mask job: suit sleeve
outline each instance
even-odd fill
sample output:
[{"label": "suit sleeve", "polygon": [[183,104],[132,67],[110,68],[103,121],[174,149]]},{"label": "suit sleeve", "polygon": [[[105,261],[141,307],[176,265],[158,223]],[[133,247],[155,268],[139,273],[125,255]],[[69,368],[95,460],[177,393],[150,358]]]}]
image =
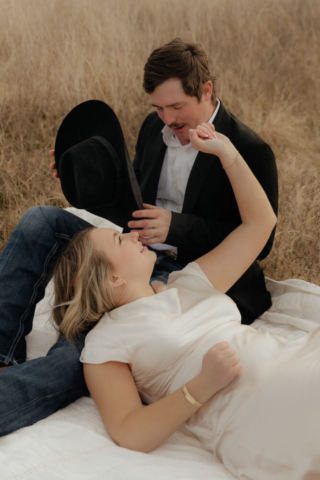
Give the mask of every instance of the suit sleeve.
[{"label": "suit sleeve", "polygon": [[[172,212],[172,219],[170,229],[165,243],[173,245],[178,247],[178,252],[188,261],[192,261],[211,250],[221,243],[231,232],[241,224],[241,219],[234,195],[229,183],[231,200],[229,209],[230,216],[222,222],[218,222],[212,218],[203,218],[197,215]],[[270,147],[267,144],[263,143],[259,145],[249,146],[250,150],[240,152],[266,193],[274,211],[277,216],[278,208],[278,187],[277,170],[274,155]],[[258,257],[259,260],[264,259],[269,253],[272,247],[275,233],[274,229],[265,246]]]}]

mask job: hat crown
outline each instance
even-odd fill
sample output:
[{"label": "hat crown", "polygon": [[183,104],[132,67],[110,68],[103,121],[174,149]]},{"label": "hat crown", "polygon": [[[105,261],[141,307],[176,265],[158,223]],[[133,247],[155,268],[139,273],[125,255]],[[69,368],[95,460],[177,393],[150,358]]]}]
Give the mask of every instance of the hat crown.
[{"label": "hat crown", "polygon": [[89,209],[112,206],[116,204],[123,193],[123,169],[121,164],[114,149],[110,149],[96,138],[92,137],[81,142],[71,147],[61,156],[60,163],[60,173],[63,190],[69,203],[80,209]]}]

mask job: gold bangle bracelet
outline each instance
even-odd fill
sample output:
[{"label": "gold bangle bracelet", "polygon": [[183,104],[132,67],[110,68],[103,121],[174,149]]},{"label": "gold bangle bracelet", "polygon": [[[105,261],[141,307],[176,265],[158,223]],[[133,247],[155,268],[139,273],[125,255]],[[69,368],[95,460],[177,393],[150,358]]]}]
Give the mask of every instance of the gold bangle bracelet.
[{"label": "gold bangle bracelet", "polygon": [[231,167],[235,164],[236,164],[237,161],[239,156],[239,151],[238,151],[234,161],[228,166],[227,167],[223,167],[224,171],[225,170]]},{"label": "gold bangle bracelet", "polygon": [[194,406],[199,408],[203,406],[203,404],[194,399],[188,391],[186,385],[184,384],[182,388],[183,393],[185,397],[188,401],[190,403]]}]

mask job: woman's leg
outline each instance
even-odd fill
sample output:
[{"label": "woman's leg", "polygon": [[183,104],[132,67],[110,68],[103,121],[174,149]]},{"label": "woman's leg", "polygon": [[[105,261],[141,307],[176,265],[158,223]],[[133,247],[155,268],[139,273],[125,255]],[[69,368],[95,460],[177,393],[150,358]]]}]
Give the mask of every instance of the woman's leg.
[{"label": "woman's leg", "polygon": [[26,358],[26,347],[25,336],[30,333],[36,304],[43,298],[45,288],[51,276],[56,260],[66,247],[71,239],[75,234],[91,225],[83,220],[59,208],[47,206],[48,207],[33,207],[24,214],[10,238],[0,258],[0,362],[5,365],[16,365],[24,362]]}]

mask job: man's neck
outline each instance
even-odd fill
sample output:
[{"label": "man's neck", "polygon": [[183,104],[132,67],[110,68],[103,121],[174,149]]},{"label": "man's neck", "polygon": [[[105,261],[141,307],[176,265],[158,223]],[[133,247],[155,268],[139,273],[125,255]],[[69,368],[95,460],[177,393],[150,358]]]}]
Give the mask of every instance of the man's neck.
[{"label": "man's neck", "polygon": [[216,98],[215,103],[215,105],[212,105],[211,103],[211,108],[209,113],[210,113],[207,120],[205,121],[208,122],[210,120],[216,110],[218,106],[218,102]]}]

